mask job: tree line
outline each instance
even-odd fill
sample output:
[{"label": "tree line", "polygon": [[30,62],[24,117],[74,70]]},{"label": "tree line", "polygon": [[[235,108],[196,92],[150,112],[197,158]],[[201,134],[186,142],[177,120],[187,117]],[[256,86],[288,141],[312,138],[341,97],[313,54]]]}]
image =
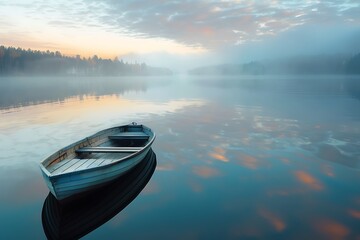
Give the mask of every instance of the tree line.
[{"label": "tree line", "polygon": [[124,75],[169,75],[173,73],[168,69],[152,67],[144,63],[128,63],[116,58],[112,60],[99,58],[96,54],[90,58],[85,58],[78,55],[71,57],[62,55],[59,51],[54,52],[48,51],[43,51],[10,47],[0,46],[0,75],[64,75],[68,75],[72,76],[77,75],[81,76],[94,75],[107,75],[111,76]]},{"label": "tree line", "polygon": [[250,75],[279,74],[295,74],[293,75],[309,74],[360,74],[360,52],[359,54],[352,56],[342,54],[305,56],[296,56],[277,60],[271,59],[259,61],[254,61],[242,64],[225,64],[212,66],[208,66],[196,68],[189,71],[189,74],[196,75]]}]

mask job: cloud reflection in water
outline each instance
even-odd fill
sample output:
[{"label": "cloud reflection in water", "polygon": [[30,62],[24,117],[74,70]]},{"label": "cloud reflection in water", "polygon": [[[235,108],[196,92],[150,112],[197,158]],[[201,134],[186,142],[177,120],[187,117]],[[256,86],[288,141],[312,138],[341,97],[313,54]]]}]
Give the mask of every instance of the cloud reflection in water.
[{"label": "cloud reflection in water", "polygon": [[308,173],[304,171],[296,171],[295,174],[296,178],[302,183],[305,184],[311,188],[315,190],[321,190],[324,188],[323,186],[318,180]]},{"label": "cloud reflection in water", "polygon": [[[249,108],[238,105],[236,107],[219,105],[214,102],[208,102],[202,105],[187,107],[178,111],[176,117],[172,115],[158,118],[153,121],[155,129],[159,129],[163,143],[157,143],[156,148],[162,161],[159,165],[170,164],[173,168],[173,178],[186,176],[186,183],[193,195],[188,195],[188,202],[182,204],[197,204],[197,199],[203,197],[207,199],[204,203],[207,207],[221,208],[223,212],[216,212],[217,216],[223,222],[218,226],[211,226],[223,233],[223,226],[230,226],[227,233],[230,238],[247,237],[264,237],[275,232],[291,238],[296,236],[306,238],[308,233],[317,231],[320,236],[328,236],[324,232],[333,227],[335,236],[348,236],[347,233],[354,225],[334,224],[321,223],[317,225],[312,222],[313,212],[319,212],[321,216],[328,218],[335,218],[348,216],[357,212],[350,213],[347,209],[340,209],[336,212],[330,211],[337,201],[348,201],[349,194],[339,195],[338,188],[344,185],[348,186],[346,181],[335,184],[336,180],[349,174],[346,170],[319,157],[314,149],[321,144],[327,136],[319,134],[318,140],[313,137],[317,131],[321,132],[333,126],[315,128],[307,123],[300,122],[294,119],[274,117],[267,112],[260,108]],[[172,194],[183,200],[183,196],[190,193],[172,191]],[[176,137],[160,127],[164,124],[174,132],[178,133]],[[330,204],[323,204],[324,197],[329,198]],[[194,216],[194,221],[203,219]],[[212,215],[213,209],[206,209]],[[295,223],[301,222],[301,227]],[[352,178],[356,173],[351,173]],[[229,202],[230,197],[233,201]]]},{"label": "cloud reflection in water", "polygon": [[[186,94],[172,90],[167,97],[160,95],[164,88],[153,91],[149,88],[144,92],[102,96],[98,97],[86,96],[82,99],[68,98],[74,102],[48,103],[22,108],[18,111],[3,113],[5,121],[0,122],[2,142],[0,148],[5,151],[2,157],[8,161],[1,161],[2,167],[36,163],[45,155],[61,147],[108,125],[130,121],[134,118],[152,128],[158,136],[152,147],[157,154],[158,164],[152,182],[133,206],[125,210],[126,219],[116,219],[98,230],[98,236],[125,236],[129,238],[160,238],[169,239],[173,236],[216,239],[250,237],[264,238],[269,237],[291,239],[295,238],[306,239],[310,237],[327,238],[332,235],[342,238],[355,238],[359,236],[358,223],[358,212],[360,208],[359,187],[355,184],[359,179],[359,122],[354,118],[334,117],[334,109],[328,104],[329,98],[347,105],[350,100],[330,97],[321,92],[315,98],[311,95],[269,94],[272,81],[266,81],[265,89],[232,87],[224,91],[220,88],[212,89],[201,87],[201,91],[186,88]],[[85,107],[78,119],[72,120],[79,106]],[[16,187],[15,181],[8,181],[4,178],[3,184]],[[316,105],[303,106],[304,99]],[[313,114],[325,117],[314,120]],[[336,113],[341,113],[344,108],[338,107]],[[184,229],[184,234],[179,235],[179,229]],[[36,181],[28,186],[38,186]],[[67,112],[72,114],[71,118],[66,117]],[[16,151],[19,145],[23,151]],[[299,112],[301,106],[306,110]],[[8,219],[12,212],[5,215]],[[196,91],[196,98],[191,92]],[[137,230],[140,225],[143,231]],[[14,218],[11,223],[19,220]],[[36,153],[33,148],[39,149]]]},{"label": "cloud reflection in water", "polygon": [[227,162],[229,161],[225,154],[226,153],[225,149],[224,149],[220,147],[215,147],[212,152],[209,153],[209,156],[215,159],[223,162]]},{"label": "cloud reflection in water", "polygon": [[198,167],[193,167],[193,171],[196,175],[206,179],[209,178],[220,175],[220,173],[218,169],[212,168],[208,166],[202,166],[200,167],[196,166]]},{"label": "cloud reflection in water", "polygon": [[350,233],[350,231],[347,227],[340,223],[336,221],[328,219],[323,219],[325,220],[321,220],[315,224],[316,229],[321,233],[321,235],[327,239],[343,239],[347,238]]},{"label": "cloud reflection in water", "polygon": [[266,209],[259,209],[259,214],[264,218],[273,226],[276,231],[281,232],[285,230],[286,226],[285,222],[276,214]]}]

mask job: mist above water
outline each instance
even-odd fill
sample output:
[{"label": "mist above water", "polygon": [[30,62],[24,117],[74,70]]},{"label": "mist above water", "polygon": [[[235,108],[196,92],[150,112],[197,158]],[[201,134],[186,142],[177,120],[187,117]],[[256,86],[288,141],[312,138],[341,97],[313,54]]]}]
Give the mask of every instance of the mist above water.
[{"label": "mist above water", "polygon": [[[360,28],[355,24],[344,25],[338,24],[333,25],[323,24],[300,26],[278,34],[254,41],[247,41],[235,45],[230,43],[216,48],[210,48],[203,52],[194,54],[172,54],[164,52],[159,52],[144,54],[134,53],[118,56],[127,61],[134,62],[146,62],[158,66],[166,67],[172,69],[176,72],[183,73],[196,68],[223,65],[235,65],[246,64],[252,62],[262,62],[276,69],[270,70],[269,73],[288,73],[286,62],[301,61],[309,65],[315,63],[320,67],[320,72],[324,71],[328,74],[332,74],[333,66],[330,64],[326,66],[327,62],[336,62],[343,65],[353,56],[360,53],[360,48],[358,44],[360,41]],[[320,60],[322,63],[316,63]]]},{"label": "mist above water", "polygon": [[[149,183],[132,203],[106,223],[86,236],[90,239],[108,238],[142,239],[146,238],[169,239],[190,232],[196,232],[198,238],[250,238],[254,236],[261,238],[272,236],[276,238],[332,238],[334,225],[342,229],[336,236],[354,238],[359,235],[358,214],[360,191],[356,183],[359,179],[360,157],[359,145],[360,93],[359,78],[346,76],[168,76],[159,81],[157,77],[73,78],[27,78],[5,77],[1,83],[0,135],[1,167],[0,195],[1,223],[7,227],[1,230],[4,238],[24,238],[29,235],[45,238],[41,221],[41,211],[49,192],[42,178],[38,165],[40,161],[57,150],[93,133],[109,127],[136,121],[152,128],[158,136],[152,147],[157,157],[157,167]],[[78,217],[87,215],[79,210]],[[23,231],[17,231],[20,224]],[[168,221],[171,212],[172,222]],[[6,89],[14,95],[7,94]]]}]

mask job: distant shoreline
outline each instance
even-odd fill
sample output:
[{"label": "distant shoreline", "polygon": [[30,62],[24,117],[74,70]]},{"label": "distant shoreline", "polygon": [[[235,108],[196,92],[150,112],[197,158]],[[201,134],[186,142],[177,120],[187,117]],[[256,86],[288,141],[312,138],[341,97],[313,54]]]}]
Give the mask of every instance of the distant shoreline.
[{"label": "distant shoreline", "polygon": [[275,60],[270,60],[254,61],[242,64],[226,64],[207,66],[195,68],[188,71],[188,75],[204,75],[227,76],[250,75],[341,75],[345,74],[354,75],[360,74],[360,54],[352,56],[336,54],[338,55],[327,55],[305,56],[300,56]]},{"label": "distant shoreline", "polygon": [[54,52],[33,50],[29,49],[27,50],[19,48],[0,46],[0,76],[64,76],[145,76],[151,76],[172,75],[173,73],[170,69],[150,66],[144,63],[128,63],[118,58],[112,59],[103,59],[95,55],[91,58],[83,58],[79,55],[72,57],[64,56],[58,51]]}]

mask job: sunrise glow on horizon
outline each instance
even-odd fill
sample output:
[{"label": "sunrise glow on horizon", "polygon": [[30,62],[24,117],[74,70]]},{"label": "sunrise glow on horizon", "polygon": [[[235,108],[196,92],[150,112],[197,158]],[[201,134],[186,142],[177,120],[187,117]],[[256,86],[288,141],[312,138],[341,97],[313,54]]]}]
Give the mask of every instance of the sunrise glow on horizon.
[{"label": "sunrise glow on horizon", "polygon": [[160,3],[156,1],[123,1],[119,2],[107,0],[97,1],[34,1],[19,0],[11,2],[0,0],[0,45],[19,47],[26,49],[58,51],[65,55],[74,56],[78,54],[84,57],[98,56],[104,58],[120,57],[133,54],[142,55],[163,55],[196,57],[203,56],[209,60],[208,54],[215,54],[218,61],[230,61],[240,56],[244,59],[264,58],[269,55],[282,53],[297,54],[317,51],[322,54],[329,51],[338,52],[347,52],[360,50],[356,43],[360,35],[360,3],[354,0],[321,2],[313,0],[309,1],[229,1],[165,1]]}]

